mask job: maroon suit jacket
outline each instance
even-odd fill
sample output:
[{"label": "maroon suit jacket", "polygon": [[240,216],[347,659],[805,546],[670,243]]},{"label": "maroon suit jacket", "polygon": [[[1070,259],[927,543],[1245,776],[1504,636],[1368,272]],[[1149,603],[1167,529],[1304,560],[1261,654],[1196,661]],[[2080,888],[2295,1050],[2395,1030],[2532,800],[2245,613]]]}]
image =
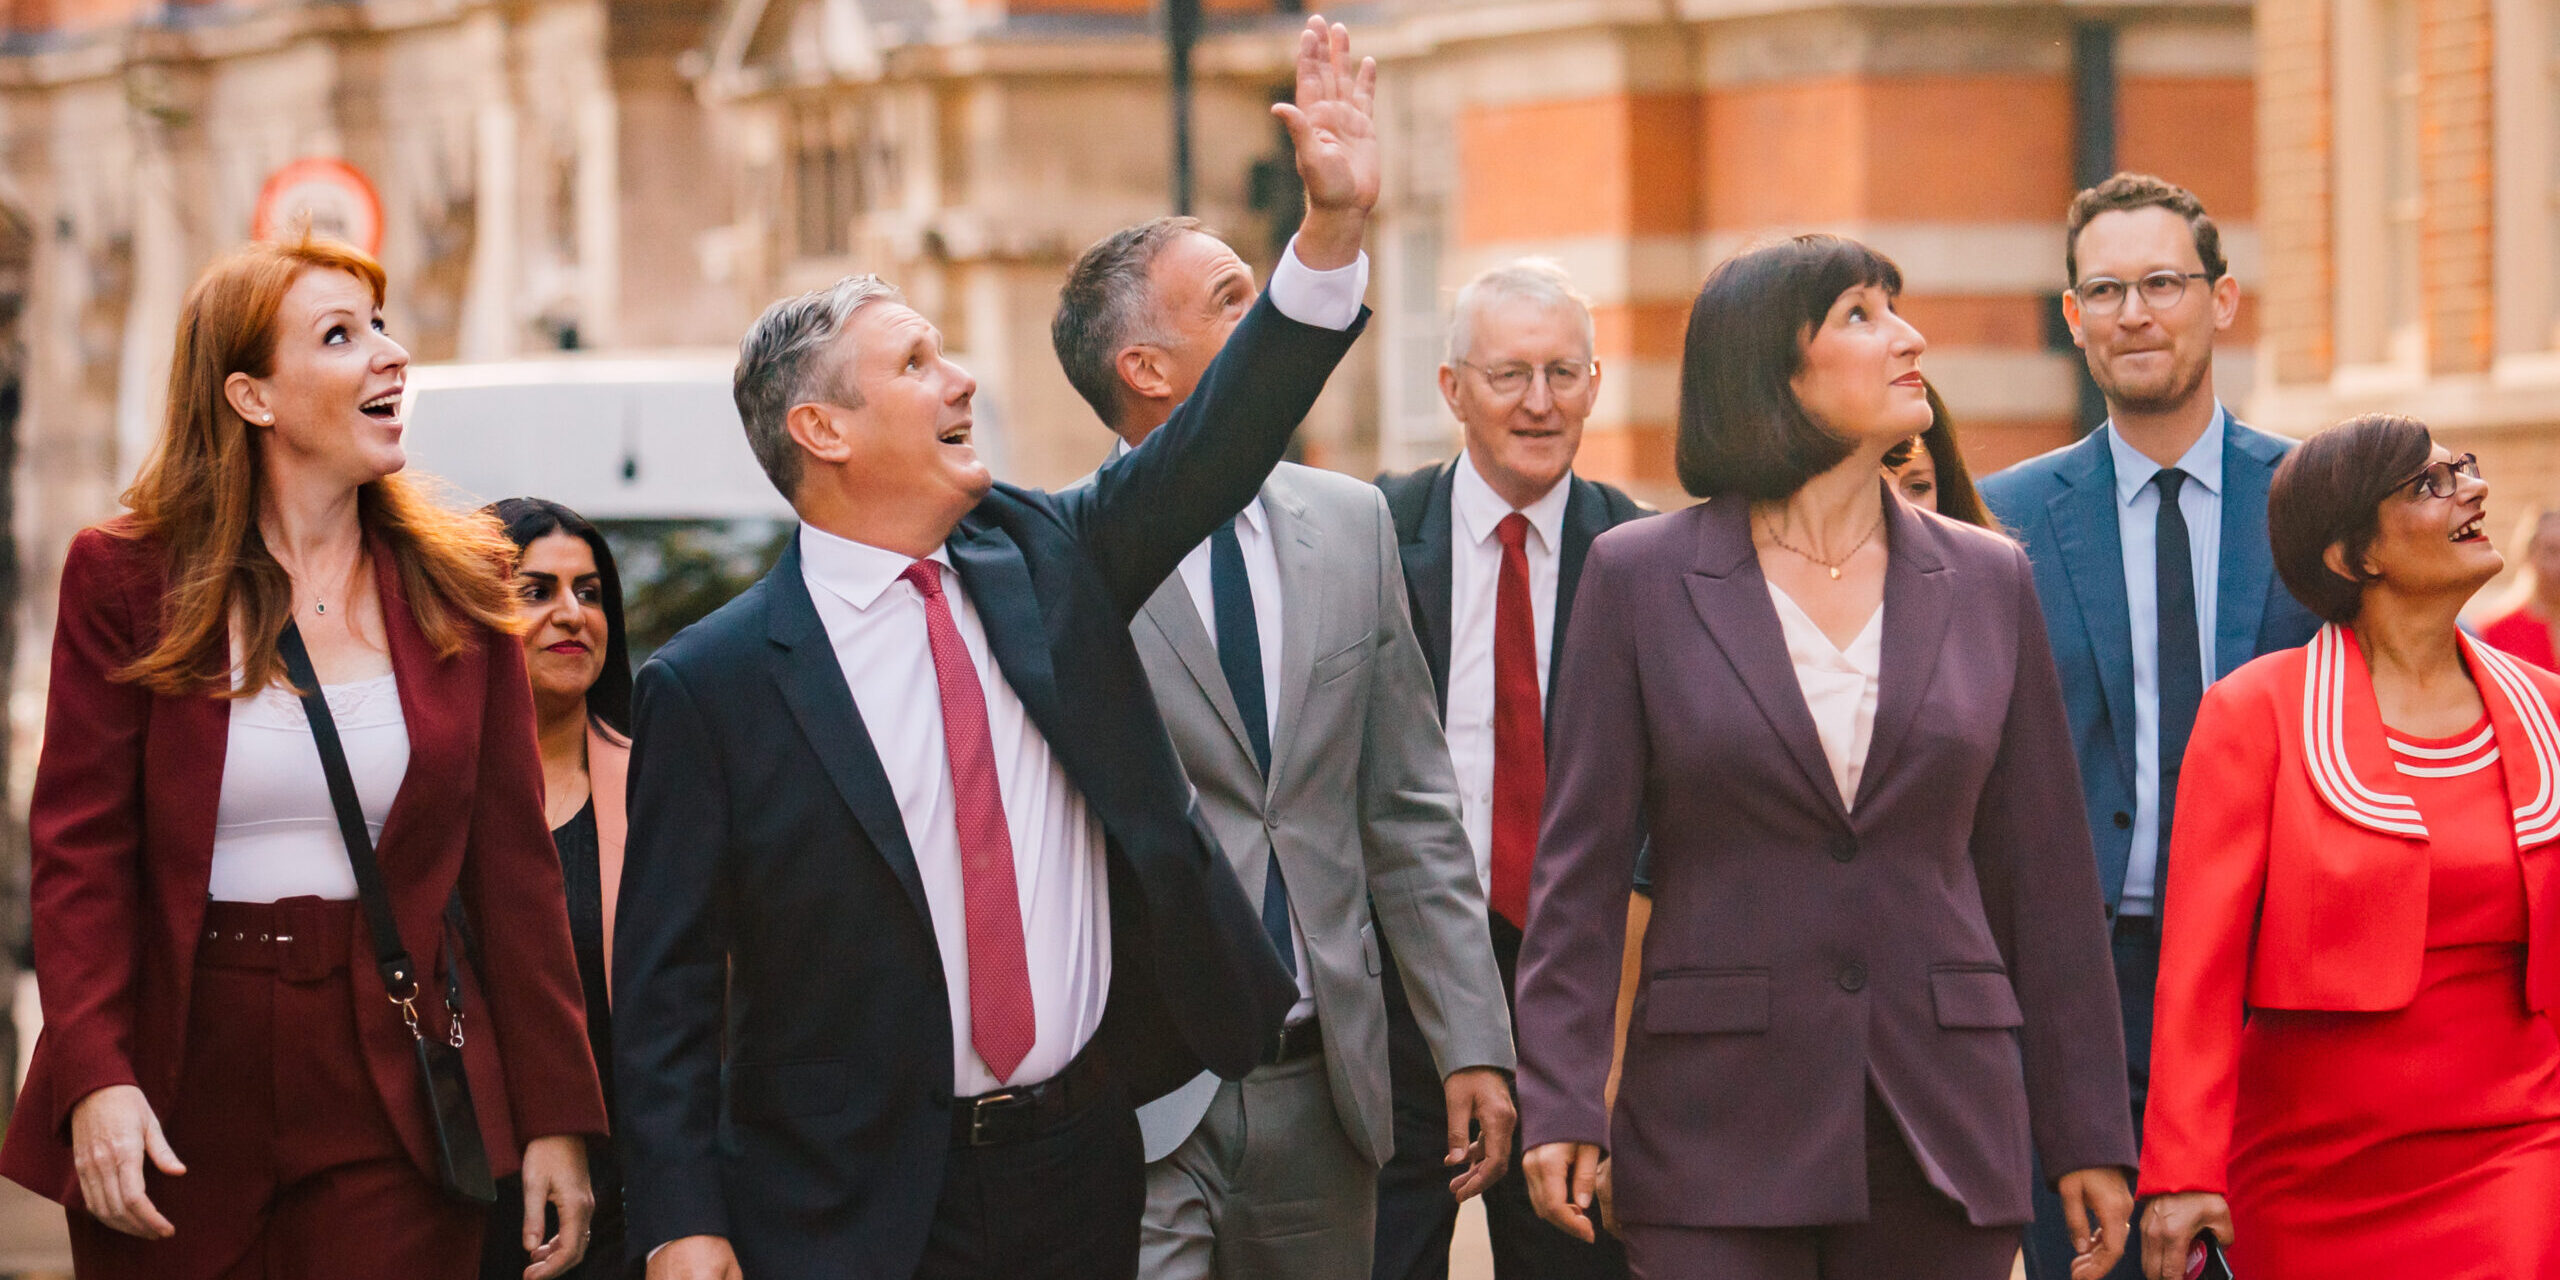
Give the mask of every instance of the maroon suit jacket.
[{"label": "maroon suit jacket", "polygon": [[[1855,806],[1844,806],[1805,704],[1752,543],[1745,500],[1729,497],[1602,533],[1589,552],[1552,706],[1550,781],[1518,985],[1521,1102],[1527,1143],[1591,1142],[1612,1150],[1617,1214],[1625,1221],[1703,1227],[1776,1227],[1865,1220],[1864,1093],[1872,1078],[1931,1178],[1983,1226],[2030,1220],[2031,1145],[2050,1172],[2133,1164],[2134,1146],[2110,950],[2063,707],[2025,554],[2007,539],[1889,501],[1879,708]],[[1650,836],[1654,900],[1615,1117],[1603,1111],[1629,879],[1643,837]]]},{"label": "maroon suit jacket", "polygon": [[[204,916],[231,703],[206,694],[167,698],[109,676],[156,639],[166,570],[160,546],[106,529],[86,530],[73,541],[63,573],[44,742],[31,804],[33,948],[46,1021],[0,1157],[0,1174],[73,1207],[80,1203],[67,1140],[74,1105],[100,1087],[136,1083],[164,1122],[188,1103],[174,1094],[183,1057],[195,947]],[[465,970],[466,1063],[491,1163],[501,1175],[516,1168],[524,1136],[605,1132],[603,1100],[588,1045],[556,851],[545,826],[530,691],[517,642],[489,632],[453,659],[438,659],[408,609],[388,547],[372,548],[393,663],[412,757],[377,845],[405,944],[437,976],[451,956],[440,913],[457,885],[480,938],[488,977]],[[382,988],[364,930],[357,930],[350,957],[355,1007],[371,1074],[412,1158],[432,1177],[432,1136],[410,1037]]]}]

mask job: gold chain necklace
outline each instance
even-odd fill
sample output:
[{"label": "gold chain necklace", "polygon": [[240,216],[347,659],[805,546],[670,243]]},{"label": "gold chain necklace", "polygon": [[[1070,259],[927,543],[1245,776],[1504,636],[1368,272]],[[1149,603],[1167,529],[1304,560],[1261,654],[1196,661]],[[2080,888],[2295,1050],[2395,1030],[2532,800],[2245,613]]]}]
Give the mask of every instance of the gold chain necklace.
[{"label": "gold chain necklace", "polygon": [[1884,521],[1884,514],[1880,511],[1878,518],[1857,542],[1835,560],[1827,560],[1818,555],[1790,544],[1779,535],[1774,520],[1762,521],[1763,531],[1774,545],[1826,569],[1832,581],[1840,579],[1842,566],[1868,544],[1880,530]]}]

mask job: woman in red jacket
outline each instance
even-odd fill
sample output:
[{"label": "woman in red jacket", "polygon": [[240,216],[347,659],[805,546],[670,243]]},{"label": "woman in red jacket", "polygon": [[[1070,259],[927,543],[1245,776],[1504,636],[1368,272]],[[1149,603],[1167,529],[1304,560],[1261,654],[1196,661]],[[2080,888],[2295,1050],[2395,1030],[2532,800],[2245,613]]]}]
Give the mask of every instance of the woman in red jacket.
[{"label": "woman in red jacket", "polygon": [[[62,575],[44,744],[30,810],[34,951],[46,1022],[0,1158],[0,1173],[65,1204],[81,1277],[472,1276],[485,1210],[439,1188],[436,1135],[413,1038],[380,973],[311,725],[283,672],[279,638],[290,622],[302,635],[341,742],[402,942],[417,962],[421,1029],[459,1047],[489,1165],[501,1176],[521,1166],[532,1280],[577,1262],[591,1205],[581,1138],[605,1128],[555,858],[545,824],[532,709],[506,575],[513,549],[489,521],[439,509],[398,474],[406,353],[382,331],[382,269],[356,250],[310,239],[249,247],[210,268],[184,301],[161,441],[125,500],[131,513],[76,537]],[[486,976],[458,961],[445,907],[457,896],[485,948]]]},{"label": "woman in red jacket", "polygon": [[2207,1229],[2229,1244],[2235,1273],[2257,1280],[2356,1275],[2523,1280],[2560,1274],[2560,1043],[2550,1016],[2560,991],[2560,888],[2550,877],[2560,825],[2560,679],[2462,634],[2458,611],[2503,565],[2482,533],[2487,488],[2471,455],[2454,456],[2414,420],[2374,414],[2320,433],[2291,454],[2276,474],[2267,503],[2276,565],[2290,590],[2330,623],[2307,647],[2261,657],[2207,693],[2189,746],[2172,843],[2143,1168],[2145,1274],[2160,1280],[2184,1276],[2190,1240]]}]

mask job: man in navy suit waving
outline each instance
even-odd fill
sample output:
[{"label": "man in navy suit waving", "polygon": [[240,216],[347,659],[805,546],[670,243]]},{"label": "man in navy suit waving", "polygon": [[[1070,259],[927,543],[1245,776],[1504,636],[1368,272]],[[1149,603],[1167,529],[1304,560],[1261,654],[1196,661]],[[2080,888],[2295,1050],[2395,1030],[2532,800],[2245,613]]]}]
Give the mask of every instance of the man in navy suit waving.
[{"label": "man in navy suit waving", "polygon": [[1106,466],[1085,489],[1054,495],[994,483],[971,445],[973,380],[943,355],[938,332],[875,277],[858,277],[771,307],[744,341],[735,387],[751,446],[802,519],[794,544],[761,583],[668,645],[638,677],[630,836],[616,939],[617,1056],[630,1228],[655,1280],[804,1277],[1127,1277],[1135,1274],[1144,1178],[1133,1108],[1206,1070],[1236,1079],[1253,1070],[1295,996],[1258,918],[1196,811],[1127,628],[1182,556],[1251,500],[1360,326],[1359,250],[1381,172],[1370,111],[1375,67],[1351,62],[1345,30],[1316,19],[1301,36],[1296,102],[1280,105],[1308,196],[1307,218],[1264,296],[1154,443]]},{"label": "man in navy suit waving", "polygon": [[[2307,642],[2319,625],[2274,574],[2265,511],[2269,480],[2290,442],[2251,429],[2230,417],[2211,385],[2213,343],[2236,319],[2241,289],[2228,270],[2215,224],[2192,193],[2148,175],[2119,174],[2075,197],[2067,221],[2065,315],[2108,406],[2110,419],[2082,441],[1989,476],[1980,487],[1986,505],[2028,551],[2067,705],[2113,937],[2136,1132],[2140,1131],[2150,1058],[2152,993],[2159,962],[2159,910],[2182,754],[2206,685],[2259,655]],[[2063,1280],[2074,1256],[2057,1198],[2041,1193],[2027,1251],[2031,1280]],[[2139,1250],[2128,1250],[2114,1275],[2139,1275]]]}]

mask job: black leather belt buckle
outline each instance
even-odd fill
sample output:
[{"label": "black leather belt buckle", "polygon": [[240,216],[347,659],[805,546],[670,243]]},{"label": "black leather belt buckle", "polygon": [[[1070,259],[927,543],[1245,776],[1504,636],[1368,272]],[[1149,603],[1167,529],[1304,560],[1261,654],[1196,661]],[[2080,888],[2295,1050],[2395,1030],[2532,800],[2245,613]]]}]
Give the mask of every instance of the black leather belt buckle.
[{"label": "black leather belt buckle", "polygon": [[969,1114],[966,1138],[969,1146],[984,1146],[1015,1142],[1031,1137],[1035,1134],[1038,1109],[1035,1095],[1026,1089],[968,1099]]}]

